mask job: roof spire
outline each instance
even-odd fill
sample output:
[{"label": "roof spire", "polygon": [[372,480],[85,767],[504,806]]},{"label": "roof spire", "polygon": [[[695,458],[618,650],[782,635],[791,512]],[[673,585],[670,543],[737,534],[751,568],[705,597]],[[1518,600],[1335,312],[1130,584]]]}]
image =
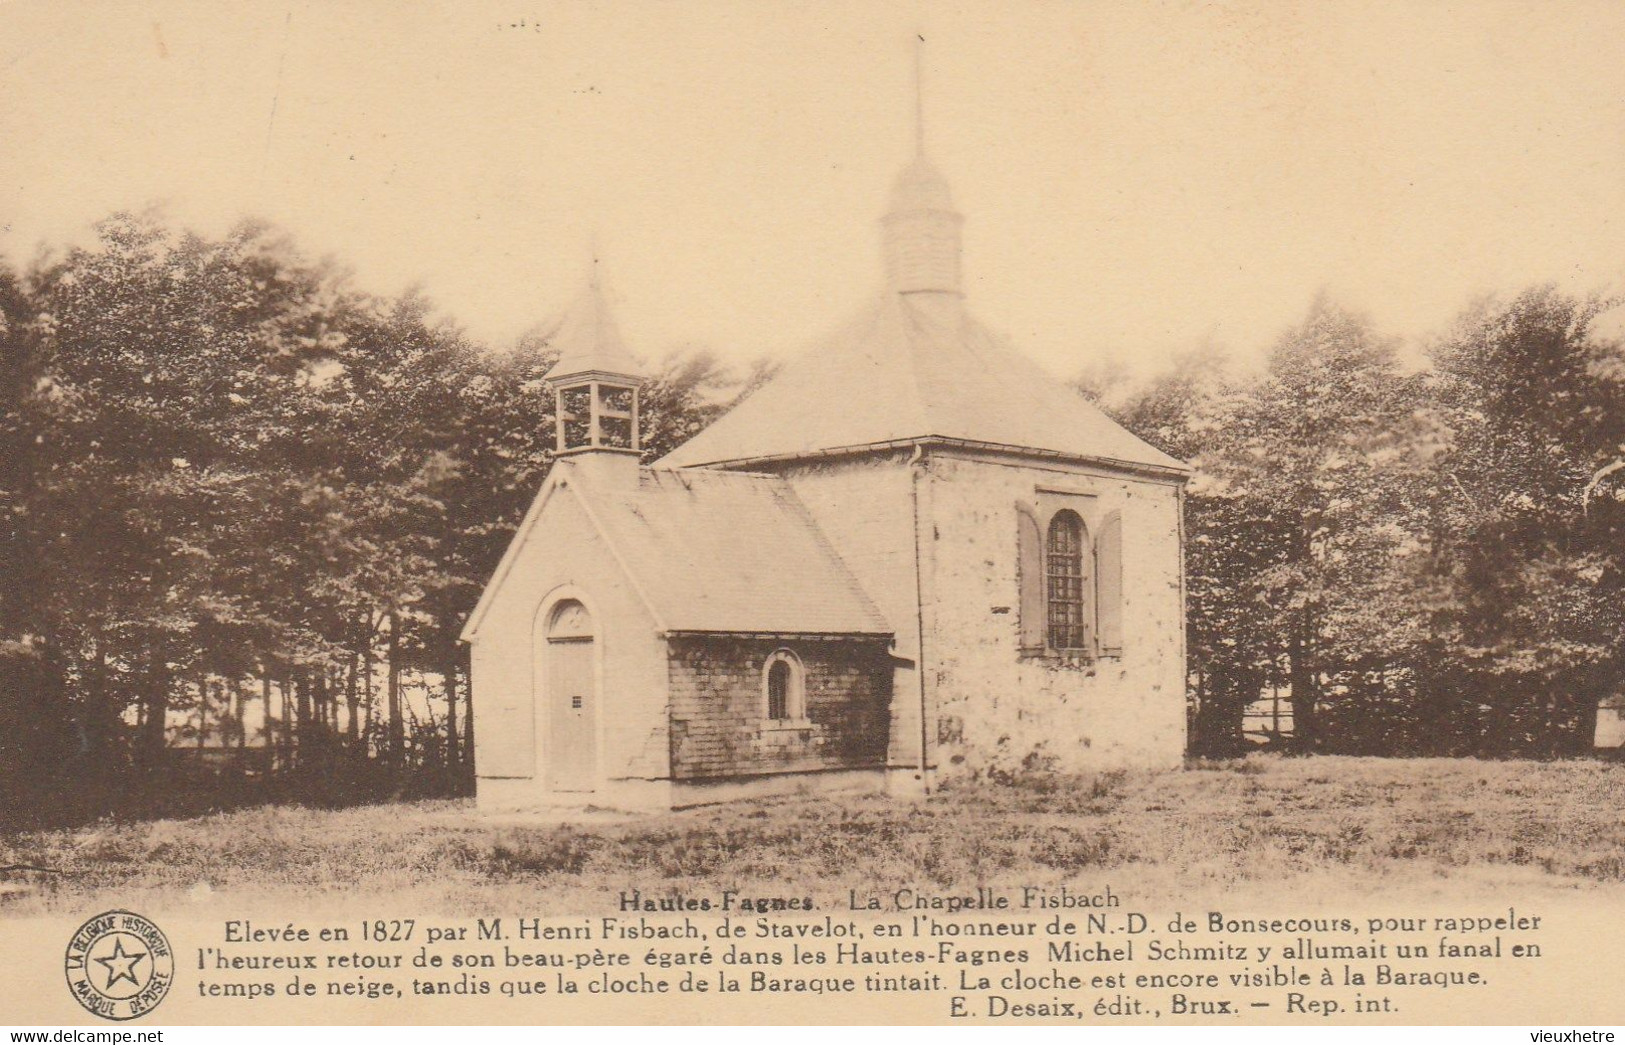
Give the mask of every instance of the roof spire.
[{"label": "roof spire", "polygon": [[915,94],[915,140],[917,157],[923,157],[925,152],[924,147],[925,138],[923,100],[923,53],[924,35],[916,32],[914,52]]},{"label": "roof spire", "polygon": [[955,210],[947,184],[926,157],[923,100],[923,34],[916,32],[914,48],[915,68],[915,156],[895,181],[884,219],[884,257],[890,288],[899,292],[960,292],[961,217]]},{"label": "roof spire", "polygon": [[600,279],[599,255],[595,236],[586,288],[551,339],[560,356],[546,378],[555,395],[556,454],[572,456],[591,482],[626,488],[636,486],[641,448],[639,425],[639,393],[644,373],[621,339]]},{"label": "roof spire", "polygon": [[642,378],[643,371],[623,342],[601,279],[601,263],[595,235],[593,243],[586,287],[566,313],[551,340],[561,355],[547,377],[554,382],[584,374],[610,374],[630,383]]}]

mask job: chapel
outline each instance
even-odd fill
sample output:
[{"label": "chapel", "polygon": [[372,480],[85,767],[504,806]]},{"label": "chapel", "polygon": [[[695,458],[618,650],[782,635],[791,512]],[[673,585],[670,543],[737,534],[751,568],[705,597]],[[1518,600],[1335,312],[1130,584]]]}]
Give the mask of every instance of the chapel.
[{"label": "chapel", "polygon": [[1145,443],[1011,347],[966,309],[959,215],[946,182],[920,149],[895,182],[880,227],[884,268],[877,296],[831,335],[810,343],[762,388],[666,457],[645,465],[639,441],[640,366],[622,341],[596,280],[556,338],[561,357],[547,377],[557,401],[557,460],[468,621],[479,806],[488,809],[560,806],[677,807],[781,790],[870,788],[919,795],[956,776],[1130,766],[1177,766],[1186,730],[1182,502],[1188,467]]}]

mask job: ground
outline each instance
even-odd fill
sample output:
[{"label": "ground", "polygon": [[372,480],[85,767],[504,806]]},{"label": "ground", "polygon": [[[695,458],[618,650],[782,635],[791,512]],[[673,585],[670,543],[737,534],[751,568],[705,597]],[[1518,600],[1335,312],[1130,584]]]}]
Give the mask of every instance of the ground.
[{"label": "ground", "polygon": [[638,816],[596,811],[563,825],[484,817],[461,801],[339,809],[265,808],[197,818],[0,835],[0,863],[53,869],[0,874],[0,916],[116,906],[239,912],[297,906],[308,914],[372,901],[399,910],[453,915],[582,913],[609,910],[622,890],[711,896],[731,887],[746,896],[809,895],[824,909],[847,903],[848,890],[885,894],[900,887],[967,892],[979,885],[1111,887],[1132,902],[1159,908],[1212,895],[1269,902],[1340,895],[1452,898],[1514,890],[1520,904],[1542,895],[1625,894],[1625,765],[1589,760],[1549,762],[1254,757],[1235,763],[1194,764],[1183,771],[1056,776],[963,785],[916,803],[877,796],[805,796]]}]

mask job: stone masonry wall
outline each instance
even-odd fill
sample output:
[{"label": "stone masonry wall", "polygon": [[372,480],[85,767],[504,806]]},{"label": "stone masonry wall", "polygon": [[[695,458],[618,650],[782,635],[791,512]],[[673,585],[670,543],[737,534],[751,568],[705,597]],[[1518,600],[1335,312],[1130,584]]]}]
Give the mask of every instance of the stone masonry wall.
[{"label": "stone masonry wall", "polygon": [[[929,462],[929,497],[932,525],[926,647],[934,697],[933,760],[941,776],[1005,772],[1028,768],[1092,769],[1107,766],[1172,766],[1183,759],[1185,718],[1179,498],[1176,485],[1061,464],[1048,467],[936,453]],[[1077,508],[1094,533],[1107,513],[1121,512],[1123,539],[1123,654],[1080,664],[1052,656],[1024,656],[1020,649],[1016,502]]]},{"label": "stone masonry wall", "polygon": [[[673,779],[692,780],[775,773],[880,767],[886,758],[892,671],[884,640],[794,640],[675,637],[669,640],[668,666],[671,707],[671,763]],[[803,664],[805,714],[802,720],[779,724],[766,719],[763,664],[778,649],[790,649]]]}]

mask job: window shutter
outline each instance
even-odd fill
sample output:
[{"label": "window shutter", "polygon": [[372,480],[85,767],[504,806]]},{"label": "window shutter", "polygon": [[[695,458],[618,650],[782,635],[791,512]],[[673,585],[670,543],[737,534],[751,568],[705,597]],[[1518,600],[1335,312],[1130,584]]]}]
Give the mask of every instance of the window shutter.
[{"label": "window shutter", "polygon": [[1018,528],[1018,581],[1019,604],[1018,622],[1020,650],[1024,653],[1040,653],[1044,652],[1047,621],[1043,536],[1033,507],[1018,502],[1016,509]]},{"label": "window shutter", "polygon": [[1123,646],[1122,611],[1123,607],[1122,548],[1122,530],[1120,513],[1114,512],[1105,517],[1095,543],[1098,634],[1102,655],[1121,655]]},{"label": "window shutter", "polygon": [[1082,531],[1084,544],[1080,550],[1081,554],[1083,612],[1082,616],[1083,634],[1083,648],[1092,656],[1099,655],[1098,626],[1097,570],[1088,528],[1085,524]]}]

